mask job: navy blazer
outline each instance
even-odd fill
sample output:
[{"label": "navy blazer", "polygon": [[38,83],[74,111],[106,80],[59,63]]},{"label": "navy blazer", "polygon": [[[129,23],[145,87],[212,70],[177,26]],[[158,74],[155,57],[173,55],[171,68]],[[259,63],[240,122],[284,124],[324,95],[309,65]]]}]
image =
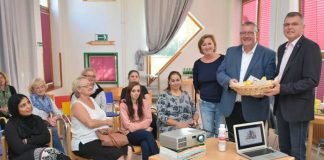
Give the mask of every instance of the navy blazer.
[{"label": "navy blazer", "polygon": [[[224,116],[228,117],[233,111],[236,98],[236,92],[229,88],[229,83],[230,79],[235,79],[239,80],[240,74],[241,63],[242,55],[242,45],[238,46],[232,47],[227,50],[225,58],[223,62],[219,68],[217,74],[217,79],[220,85],[223,87],[223,91],[220,104],[220,109]],[[244,80],[248,79],[250,75],[260,79],[265,76],[269,79],[274,79],[275,71],[276,67],[275,56],[275,52],[265,47],[258,44],[256,48],[250,63],[247,70]],[[270,115],[270,105],[268,97],[260,98],[256,98],[249,96],[242,96],[242,110],[244,119],[249,122],[264,120],[268,119]]]},{"label": "navy blazer", "polygon": [[[315,97],[314,92],[315,87],[319,84],[321,68],[321,60],[322,62],[320,47],[314,42],[302,36],[297,42],[287,63],[281,79],[280,86],[280,95],[275,96],[275,100],[274,111],[276,114],[277,109],[280,109],[284,119],[289,122],[308,121],[314,119],[314,101]],[[286,46],[287,42],[278,47],[278,66],[276,72],[278,74],[282,59]]]}]

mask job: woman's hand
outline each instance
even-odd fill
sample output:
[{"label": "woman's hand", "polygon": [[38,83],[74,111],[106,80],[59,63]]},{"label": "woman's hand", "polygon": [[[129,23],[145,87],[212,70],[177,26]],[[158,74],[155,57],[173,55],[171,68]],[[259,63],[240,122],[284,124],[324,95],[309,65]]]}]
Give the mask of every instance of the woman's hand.
[{"label": "woman's hand", "polygon": [[56,127],[56,119],[54,118],[48,118],[47,121],[47,122],[51,125],[49,126]]},{"label": "woman's hand", "polygon": [[0,112],[8,113],[8,107],[6,106],[1,108],[0,107]]},{"label": "woman's hand", "polygon": [[198,124],[198,120],[193,119],[191,123],[190,122],[190,127],[196,127]]},{"label": "woman's hand", "polygon": [[113,126],[113,120],[109,119],[105,119],[104,122],[105,120],[106,125],[111,126]]},{"label": "woman's hand", "polygon": [[176,126],[176,128],[186,128],[190,127],[188,122],[178,122]]},{"label": "woman's hand", "polygon": [[151,132],[152,132],[153,128],[151,127],[149,127],[145,129],[146,131]]}]

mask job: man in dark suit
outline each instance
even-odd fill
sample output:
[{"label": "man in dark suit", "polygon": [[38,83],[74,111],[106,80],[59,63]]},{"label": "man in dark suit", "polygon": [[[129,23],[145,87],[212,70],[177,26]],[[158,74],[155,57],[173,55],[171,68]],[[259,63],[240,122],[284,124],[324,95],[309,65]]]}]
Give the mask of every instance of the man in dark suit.
[{"label": "man in dark suit", "polygon": [[314,88],[319,84],[321,65],[321,54],[319,45],[303,36],[304,27],[303,16],[297,12],[291,12],[286,15],[284,22],[284,35],[289,40],[278,48],[278,63],[276,72],[277,76],[274,82],[275,87],[265,94],[269,96],[276,95],[275,98],[274,112],[277,117],[279,140],[279,146],[281,151],[295,157],[296,160],[304,160],[306,149],[305,143],[309,121],[314,119]]},{"label": "man in dark suit", "polygon": [[245,22],[241,27],[240,37],[242,45],[231,47],[227,50],[225,58],[218,70],[217,75],[217,79],[219,83],[223,88],[220,104],[220,110],[226,118],[226,122],[229,133],[230,140],[234,141],[233,137],[233,125],[249,122],[260,121],[264,121],[268,119],[270,115],[270,106],[268,97],[261,95],[257,97],[245,96],[236,95],[236,92],[228,87],[236,83],[246,81],[251,76],[261,79],[264,75],[268,79],[273,79],[275,74],[275,52],[257,43],[258,30],[256,25],[252,22]]}]

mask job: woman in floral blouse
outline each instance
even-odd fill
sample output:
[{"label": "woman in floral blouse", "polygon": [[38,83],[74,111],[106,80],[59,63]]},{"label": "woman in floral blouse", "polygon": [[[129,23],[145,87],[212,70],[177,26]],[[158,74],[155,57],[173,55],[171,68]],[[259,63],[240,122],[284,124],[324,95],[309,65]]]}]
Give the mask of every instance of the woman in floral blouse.
[{"label": "woman in floral blouse", "polygon": [[180,128],[195,127],[198,123],[199,114],[198,114],[190,96],[186,91],[182,91],[181,86],[181,82],[182,82],[180,73],[176,71],[171,71],[168,77],[168,86],[162,94],[161,93],[157,102],[158,116],[158,124],[160,132],[161,133],[168,131],[174,130]]}]

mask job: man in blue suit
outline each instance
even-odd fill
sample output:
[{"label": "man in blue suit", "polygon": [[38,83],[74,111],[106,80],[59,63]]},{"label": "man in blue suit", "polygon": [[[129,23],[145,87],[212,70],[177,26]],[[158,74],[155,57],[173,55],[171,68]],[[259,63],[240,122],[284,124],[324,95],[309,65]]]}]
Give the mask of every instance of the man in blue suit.
[{"label": "man in blue suit", "polygon": [[236,83],[245,81],[251,76],[261,79],[265,75],[269,80],[274,78],[276,66],[275,61],[275,52],[257,43],[258,31],[256,24],[252,22],[245,22],[241,27],[240,37],[242,45],[231,47],[227,50],[225,58],[218,70],[217,75],[217,79],[219,83],[223,88],[223,91],[220,104],[220,109],[226,118],[226,123],[228,128],[230,140],[234,141],[233,125],[249,122],[260,121],[265,121],[269,119],[270,113],[270,107],[269,98],[262,95],[253,97],[251,96],[241,96],[229,87]]},{"label": "man in blue suit", "polygon": [[281,45],[278,49],[278,64],[276,74],[275,87],[267,92],[266,95],[271,96],[275,95],[274,112],[277,118],[278,125],[279,147],[281,151],[295,157],[296,160],[305,160],[305,156],[306,148],[305,143],[307,135],[307,130],[309,122],[314,119],[314,110],[315,88],[319,83],[321,70],[321,53],[319,45],[311,40],[303,36],[304,28],[304,20],[302,15],[297,12],[291,12],[286,15],[283,26],[284,30],[284,34],[288,41]]}]

